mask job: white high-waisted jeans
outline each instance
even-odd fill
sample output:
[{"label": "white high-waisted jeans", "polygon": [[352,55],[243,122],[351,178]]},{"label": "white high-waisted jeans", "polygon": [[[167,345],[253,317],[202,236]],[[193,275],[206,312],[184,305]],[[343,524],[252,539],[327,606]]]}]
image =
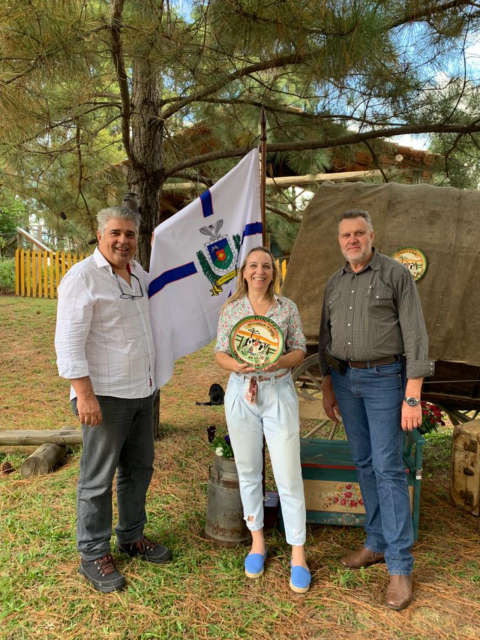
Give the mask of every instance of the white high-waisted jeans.
[{"label": "white high-waisted jeans", "polygon": [[245,396],[249,383],[249,377],[231,374],[225,396],[225,406],[226,418],[239,478],[240,490],[246,524],[250,531],[263,529],[263,499],[262,482],[263,460],[262,452],[264,434],[269,450],[275,479],[281,504],[287,542],[292,545],[304,545],[306,537],[306,514],[303,482],[301,470],[300,453],[298,399],[290,373],[281,378],[258,382],[257,404],[250,404]]}]

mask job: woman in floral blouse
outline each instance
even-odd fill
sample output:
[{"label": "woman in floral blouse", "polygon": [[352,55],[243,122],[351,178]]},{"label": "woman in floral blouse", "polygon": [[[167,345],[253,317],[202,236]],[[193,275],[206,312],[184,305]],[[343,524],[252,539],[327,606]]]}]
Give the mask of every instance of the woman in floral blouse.
[{"label": "woman in floral blouse", "polygon": [[[297,307],[291,300],[274,294],[278,273],[272,254],[264,247],[257,247],[249,252],[239,272],[237,290],[224,306],[220,317],[215,351],[218,365],[231,373],[225,396],[226,417],[240,482],[240,489],[245,519],[252,536],[252,548],[245,560],[245,572],[250,579],[262,576],[267,553],[263,531],[263,492],[262,483],[263,461],[263,436],[267,441],[282,509],[287,541],[292,547],[291,575],[290,586],[295,592],[304,593],[309,589],[310,575],[305,559],[306,515],[300,456],[298,400],[290,370],[303,362],[306,344]],[[239,320],[252,315],[259,315],[269,317],[281,328],[285,342],[285,351],[276,362],[259,371],[248,365],[239,363],[230,355],[229,338],[232,329]]]}]

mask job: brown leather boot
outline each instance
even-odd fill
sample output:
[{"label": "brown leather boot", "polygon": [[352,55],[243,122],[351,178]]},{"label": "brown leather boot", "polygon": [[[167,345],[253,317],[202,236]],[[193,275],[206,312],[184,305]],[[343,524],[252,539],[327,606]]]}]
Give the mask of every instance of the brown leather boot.
[{"label": "brown leather boot", "polygon": [[361,549],[352,552],[340,558],[341,564],[348,568],[354,569],[358,569],[362,567],[367,567],[377,563],[385,562],[384,553],[377,553],[370,550],[363,546]]},{"label": "brown leather boot", "polygon": [[391,575],[389,585],[386,594],[385,602],[388,607],[397,611],[405,609],[412,601],[412,575]]}]

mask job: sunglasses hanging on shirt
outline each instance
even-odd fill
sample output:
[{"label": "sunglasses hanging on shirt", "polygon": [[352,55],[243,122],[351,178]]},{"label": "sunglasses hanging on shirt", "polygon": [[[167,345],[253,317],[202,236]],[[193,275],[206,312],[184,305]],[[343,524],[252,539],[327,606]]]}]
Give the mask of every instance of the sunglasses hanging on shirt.
[{"label": "sunglasses hanging on shirt", "polygon": [[[140,281],[134,274],[130,273],[130,277],[137,281],[140,292],[139,294],[131,294],[124,291],[121,285],[120,279],[114,271],[113,274],[115,276],[120,292],[120,299],[128,299],[132,300],[142,298],[144,294]],[[133,281],[132,282],[132,291],[134,290]]]}]

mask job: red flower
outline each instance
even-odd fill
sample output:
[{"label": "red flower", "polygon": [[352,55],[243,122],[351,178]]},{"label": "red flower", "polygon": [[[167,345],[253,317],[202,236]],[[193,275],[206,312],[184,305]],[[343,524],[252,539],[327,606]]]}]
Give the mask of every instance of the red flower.
[{"label": "red flower", "polygon": [[351,491],[347,491],[344,493],[344,497],[346,498],[350,498],[354,495],[353,494]]}]

